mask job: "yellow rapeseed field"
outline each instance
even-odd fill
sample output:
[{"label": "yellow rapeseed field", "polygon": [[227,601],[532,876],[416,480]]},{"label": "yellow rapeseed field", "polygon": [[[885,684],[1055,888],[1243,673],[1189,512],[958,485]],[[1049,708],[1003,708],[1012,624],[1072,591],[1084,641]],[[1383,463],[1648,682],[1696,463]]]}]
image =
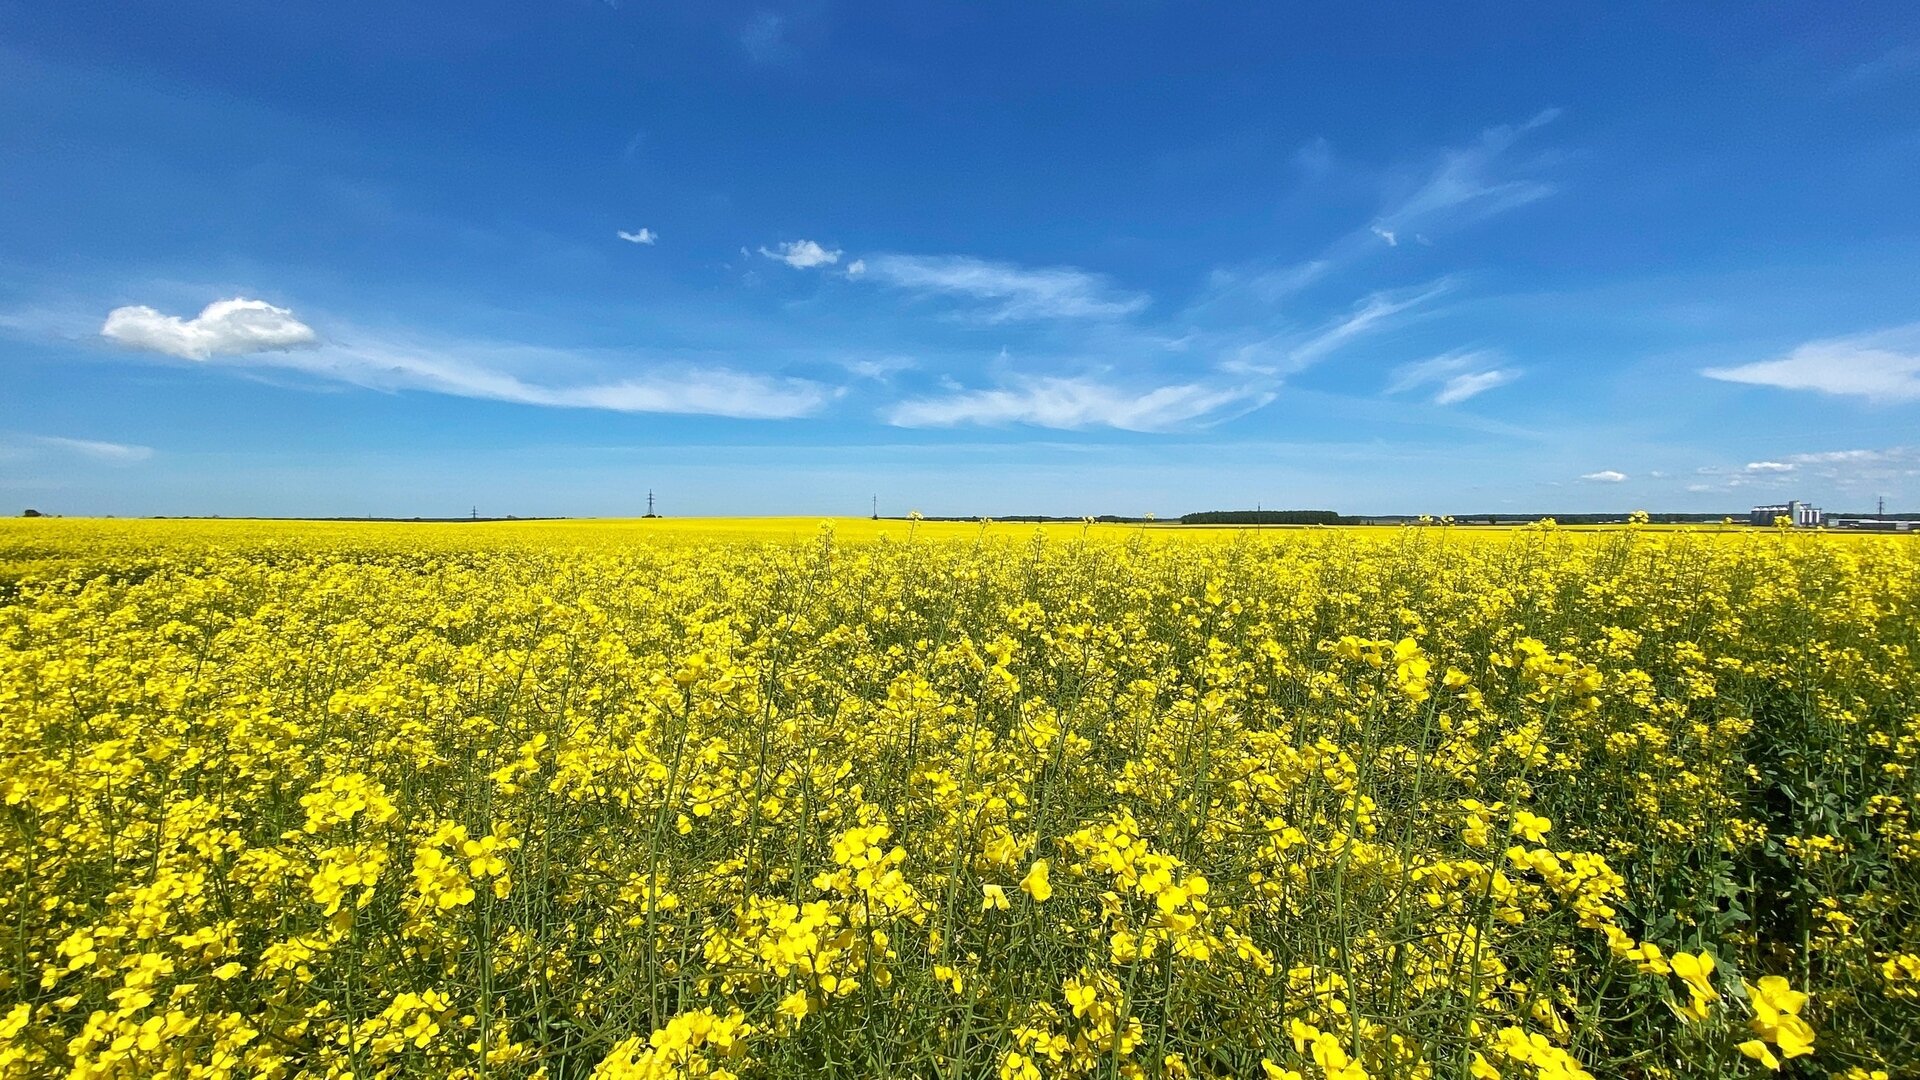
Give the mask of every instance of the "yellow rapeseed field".
[{"label": "yellow rapeseed field", "polygon": [[1920,1077],[1920,542],[1759,530],[1214,529],[791,521],[455,524],[37,521],[0,526],[0,1075],[99,1077],[991,1077],[1409,1078]]}]

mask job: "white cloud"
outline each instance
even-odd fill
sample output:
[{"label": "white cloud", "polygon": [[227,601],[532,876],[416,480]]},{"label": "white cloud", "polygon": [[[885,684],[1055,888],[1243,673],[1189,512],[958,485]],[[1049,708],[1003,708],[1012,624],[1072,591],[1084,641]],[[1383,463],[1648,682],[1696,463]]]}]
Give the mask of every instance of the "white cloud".
[{"label": "white cloud", "polygon": [[1520,377],[1519,369],[1491,366],[1498,363],[1499,355],[1485,351],[1450,353],[1397,367],[1387,389],[1387,393],[1401,393],[1418,387],[1438,384],[1432,401],[1436,404],[1447,405],[1467,400],[1481,393],[1509,383]]},{"label": "white cloud", "polygon": [[738,40],[752,62],[763,64],[780,62],[792,57],[793,50],[786,36],[786,18],[773,12],[762,10],[757,13],[741,32]]},{"label": "white cloud", "polygon": [[154,452],[149,446],[51,436],[29,436],[28,441],[39,446],[77,455],[110,464],[130,464],[144,461],[152,457]]},{"label": "white cloud", "polygon": [[643,227],[636,232],[631,232],[623,230],[618,230],[615,235],[621,240],[636,244],[647,245],[653,245],[657,243],[658,235],[649,228]]},{"label": "white cloud", "polygon": [[1897,454],[1897,451],[1886,451],[1857,449],[1851,450],[1797,454],[1791,456],[1794,462],[1804,464],[1833,464],[1883,460],[1889,456]]},{"label": "white cloud", "polygon": [[1447,380],[1432,400],[1439,405],[1449,405],[1464,401],[1486,391],[1509,383],[1519,377],[1519,372],[1509,369],[1498,369],[1455,376]]},{"label": "white cloud", "polygon": [[1426,179],[1416,188],[1383,209],[1370,229],[1378,235],[1405,233],[1422,227],[1430,229],[1456,221],[1484,218],[1550,196],[1555,190],[1551,184],[1534,180],[1505,178],[1502,174],[1508,153],[1520,137],[1554,120],[1560,114],[1558,109],[1547,109],[1520,125],[1505,125],[1485,130],[1474,144],[1448,151]]},{"label": "white cloud", "polygon": [[203,360],[220,356],[314,347],[320,342],[314,330],[294,317],[290,310],[257,300],[238,298],[211,303],[193,320],[166,315],[148,306],[125,306],[110,311],[99,333],[125,346],[188,359]]},{"label": "white cloud", "polygon": [[848,264],[845,272],[849,278],[855,278],[864,274],[867,268],[864,259],[856,259]]},{"label": "white cloud", "polygon": [[1783,358],[1730,367],[1704,369],[1702,375],[1723,381],[1862,398],[1872,402],[1887,404],[1920,401],[1920,323],[1888,330],[1803,344]]},{"label": "white cloud", "polygon": [[906,290],[989,302],[981,317],[990,322],[1032,319],[1114,319],[1137,313],[1149,303],[1147,296],[1115,291],[1106,277],[1070,267],[1031,268],[961,255],[933,256],[882,254],[857,261],[865,280]]},{"label": "white cloud", "polygon": [[[588,378],[569,382],[536,381],[482,361],[487,351],[456,345],[442,348],[381,345],[352,349],[342,348],[311,355],[326,365],[306,368],[314,373],[375,389],[418,389],[460,396],[534,405],[641,413],[691,414],[754,419],[796,418],[816,412],[832,396],[827,388],[815,382],[740,372],[712,366],[652,366],[635,376],[609,373],[602,364]],[[559,350],[507,349],[507,354],[532,353],[537,366],[558,366],[571,358]],[[538,364],[540,354],[551,354],[554,364]]]},{"label": "white cloud", "polygon": [[1615,470],[1602,470],[1593,473],[1583,474],[1578,478],[1585,481],[1603,483],[1620,483],[1629,479],[1628,475]]},{"label": "white cloud", "polygon": [[1890,79],[1915,70],[1920,70],[1920,44],[1909,43],[1895,47],[1872,60],[1855,65],[1835,86],[1836,90],[1857,89],[1868,84]]},{"label": "white cloud", "polygon": [[842,362],[842,366],[850,373],[861,378],[884,382],[890,379],[894,374],[917,367],[917,362],[910,357],[895,357],[876,359],[848,360]]},{"label": "white cloud", "polygon": [[1019,380],[1010,386],[959,392],[946,397],[911,400],[898,404],[883,414],[888,423],[904,427],[1025,424],[1058,429],[1105,427],[1144,432],[1165,431],[1210,417],[1236,406],[1240,413],[1271,401],[1272,394],[1245,387],[1214,387],[1195,383],[1165,386],[1143,391],[1128,390],[1083,377],[1042,377]]},{"label": "white cloud", "polygon": [[[780,419],[814,414],[835,395],[833,388],[810,380],[736,371],[707,362],[651,362],[623,353],[570,350],[486,341],[431,339],[359,333],[338,327],[339,338],[298,351],[204,349],[201,358],[214,365],[252,370],[289,371],[322,380],[382,391],[423,391],[453,396],[551,407],[600,409],[618,412],[692,414],[739,418]],[[157,350],[185,356],[181,349]]]},{"label": "white cloud", "polygon": [[[1357,262],[1378,256],[1381,246],[1395,247],[1409,239],[1421,245],[1431,245],[1434,237],[1547,197],[1557,189],[1550,183],[1521,175],[1541,165],[1545,159],[1517,160],[1513,148],[1526,135],[1552,122],[1560,112],[1549,108],[1521,124],[1489,128],[1470,144],[1446,149],[1420,166],[1387,168],[1365,182],[1368,187],[1387,187],[1388,193],[1367,225],[1346,230],[1313,259],[1288,265],[1262,264],[1215,271],[1199,304],[1203,307],[1228,300],[1272,305]],[[1315,151],[1316,158],[1332,159],[1323,142]]]},{"label": "white cloud", "polygon": [[815,241],[805,239],[778,244],[774,251],[762,246],[759,250],[760,255],[783,262],[796,269],[806,269],[838,263],[843,251],[837,249],[829,251]]},{"label": "white cloud", "polygon": [[1443,280],[1435,284],[1396,292],[1377,292],[1368,296],[1349,314],[1334,321],[1324,329],[1287,349],[1287,367],[1292,370],[1299,370],[1311,365],[1337,349],[1402,312],[1420,305],[1446,291],[1450,283]]},{"label": "white cloud", "polygon": [[1882,449],[1858,449],[1805,453],[1790,455],[1789,460],[1802,469],[1797,475],[1814,477],[1837,488],[1852,491],[1872,490],[1889,494],[1907,487],[1920,473],[1920,447],[1896,446]]},{"label": "white cloud", "polygon": [[1748,473],[1784,473],[1794,471],[1795,464],[1773,461],[1757,461],[1748,463],[1744,467]]}]

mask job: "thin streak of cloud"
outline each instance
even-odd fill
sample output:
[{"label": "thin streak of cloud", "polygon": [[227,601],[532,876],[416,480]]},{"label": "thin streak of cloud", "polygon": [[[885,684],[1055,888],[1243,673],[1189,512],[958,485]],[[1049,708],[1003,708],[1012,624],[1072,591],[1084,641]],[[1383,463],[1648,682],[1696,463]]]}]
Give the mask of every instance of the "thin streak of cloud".
[{"label": "thin streak of cloud", "polygon": [[[323,342],[318,333],[284,309],[245,299],[213,303],[195,320],[182,320],[145,307],[118,308],[109,316],[101,335],[132,348],[234,369],[292,371],[326,381],[385,391],[421,391],[538,406],[597,409],[634,413],[671,413],[759,419],[793,418],[817,413],[834,395],[834,390],[814,381],[736,371],[710,364],[651,364],[632,372],[630,358],[493,342],[409,340],[347,332],[343,337]],[[554,371],[579,371],[573,380],[555,380]],[[521,374],[522,370],[539,371],[539,378]]]},{"label": "thin streak of cloud", "polygon": [[1523,123],[1486,129],[1475,143],[1448,151],[1425,181],[1411,192],[1387,205],[1376,217],[1372,228],[1400,233],[1481,219],[1549,196],[1557,189],[1549,182],[1503,175],[1499,167],[1506,163],[1506,155],[1523,136],[1552,122],[1561,114],[1559,109],[1546,109]]},{"label": "thin streak of cloud", "polygon": [[787,37],[787,21],[784,16],[770,11],[762,10],[756,12],[739,34],[739,43],[749,59],[756,64],[775,64],[784,62],[793,58],[794,50]]},{"label": "thin streak of cloud", "polygon": [[1007,385],[903,402],[882,413],[887,423],[903,427],[1001,426],[1017,424],[1070,430],[1100,426],[1138,432],[1164,432],[1207,420],[1218,422],[1229,409],[1242,413],[1270,401],[1271,393],[1252,388],[1191,383],[1132,390],[1084,377],[1020,378]]},{"label": "thin streak of cloud", "polygon": [[142,445],[54,436],[35,435],[26,437],[28,442],[39,446],[109,464],[124,465],[146,461],[155,455],[151,447]]},{"label": "thin streak of cloud", "polygon": [[1499,369],[1458,375],[1447,380],[1433,399],[1434,404],[1443,406],[1465,401],[1486,391],[1509,384],[1519,377],[1519,372],[1509,369]]},{"label": "thin streak of cloud", "polygon": [[905,291],[982,302],[985,306],[975,314],[983,321],[992,323],[1036,319],[1118,319],[1141,311],[1150,301],[1144,295],[1116,290],[1105,277],[1072,267],[1027,267],[963,255],[924,256],[899,254],[868,255],[848,268],[850,273],[867,281]]},{"label": "thin streak of cloud", "polygon": [[1474,142],[1444,150],[1436,161],[1422,169],[1403,171],[1419,178],[1402,184],[1399,192],[1386,198],[1367,224],[1341,235],[1314,258],[1288,266],[1216,271],[1209,302],[1236,291],[1264,303],[1274,303],[1317,282],[1337,270],[1377,254],[1382,247],[1396,247],[1409,236],[1421,245],[1431,245],[1437,236],[1547,198],[1558,190],[1552,182],[1523,174],[1537,169],[1538,161],[1515,161],[1515,147],[1528,135],[1554,122],[1561,114],[1559,109],[1545,109],[1522,123],[1486,128]]},{"label": "thin streak of cloud", "polygon": [[1446,354],[1397,367],[1387,388],[1389,394],[1403,393],[1420,387],[1438,385],[1431,402],[1437,405],[1456,404],[1518,379],[1522,373],[1517,369],[1498,366],[1499,356],[1488,351],[1471,351]]},{"label": "thin streak of cloud", "polygon": [[[624,374],[616,364],[594,363],[589,377],[573,382],[537,381],[482,361],[489,349],[459,342],[428,346],[374,340],[301,354],[283,354],[255,361],[369,389],[392,391],[419,390],[454,396],[538,406],[593,409],[631,413],[690,414],[742,419],[789,419],[816,414],[834,395],[828,387],[809,380],[762,375],[709,366],[651,364],[638,373]],[[510,346],[507,353],[547,355],[559,366],[582,359],[565,351]]]},{"label": "thin streak of cloud", "polygon": [[1703,369],[1700,374],[1715,380],[1781,389],[1811,391],[1840,397],[1857,397],[1877,404],[1901,404],[1920,401],[1920,323],[1876,332],[1804,343],[1782,358],[1733,366]]},{"label": "thin streak of cloud", "polygon": [[1857,64],[1838,80],[1833,88],[1835,92],[1845,92],[1860,89],[1920,71],[1920,43],[1907,43],[1893,48],[1868,61]]}]

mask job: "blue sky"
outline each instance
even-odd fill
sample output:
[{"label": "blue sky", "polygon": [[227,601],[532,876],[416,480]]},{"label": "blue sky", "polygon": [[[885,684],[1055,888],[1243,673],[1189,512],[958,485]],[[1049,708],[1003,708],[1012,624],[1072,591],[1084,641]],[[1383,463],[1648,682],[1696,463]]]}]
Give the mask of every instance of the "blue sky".
[{"label": "blue sky", "polygon": [[1044,3],[359,3],[0,3],[0,505],[74,514],[636,514],[651,487],[672,514],[864,514],[876,494],[884,513],[1161,513],[1264,504],[1381,513],[1725,510],[1794,496],[1841,508],[1920,506],[1920,7],[1614,3],[1603,18],[1552,5]]}]

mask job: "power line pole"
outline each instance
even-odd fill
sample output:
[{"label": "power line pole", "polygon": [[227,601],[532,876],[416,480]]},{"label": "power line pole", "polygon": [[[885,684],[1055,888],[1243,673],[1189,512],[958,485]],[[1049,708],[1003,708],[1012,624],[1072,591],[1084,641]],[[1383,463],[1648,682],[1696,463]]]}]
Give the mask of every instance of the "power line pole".
[{"label": "power line pole", "polygon": [[655,499],[654,492],[650,489],[647,496],[647,517],[651,518],[655,516]]},{"label": "power line pole", "polygon": [[877,493],[873,497],[872,520],[878,520],[877,505]]},{"label": "power line pole", "polygon": [[1884,495],[1878,496],[1876,517],[1884,518],[1885,514],[1884,504],[1885,505]]}]

